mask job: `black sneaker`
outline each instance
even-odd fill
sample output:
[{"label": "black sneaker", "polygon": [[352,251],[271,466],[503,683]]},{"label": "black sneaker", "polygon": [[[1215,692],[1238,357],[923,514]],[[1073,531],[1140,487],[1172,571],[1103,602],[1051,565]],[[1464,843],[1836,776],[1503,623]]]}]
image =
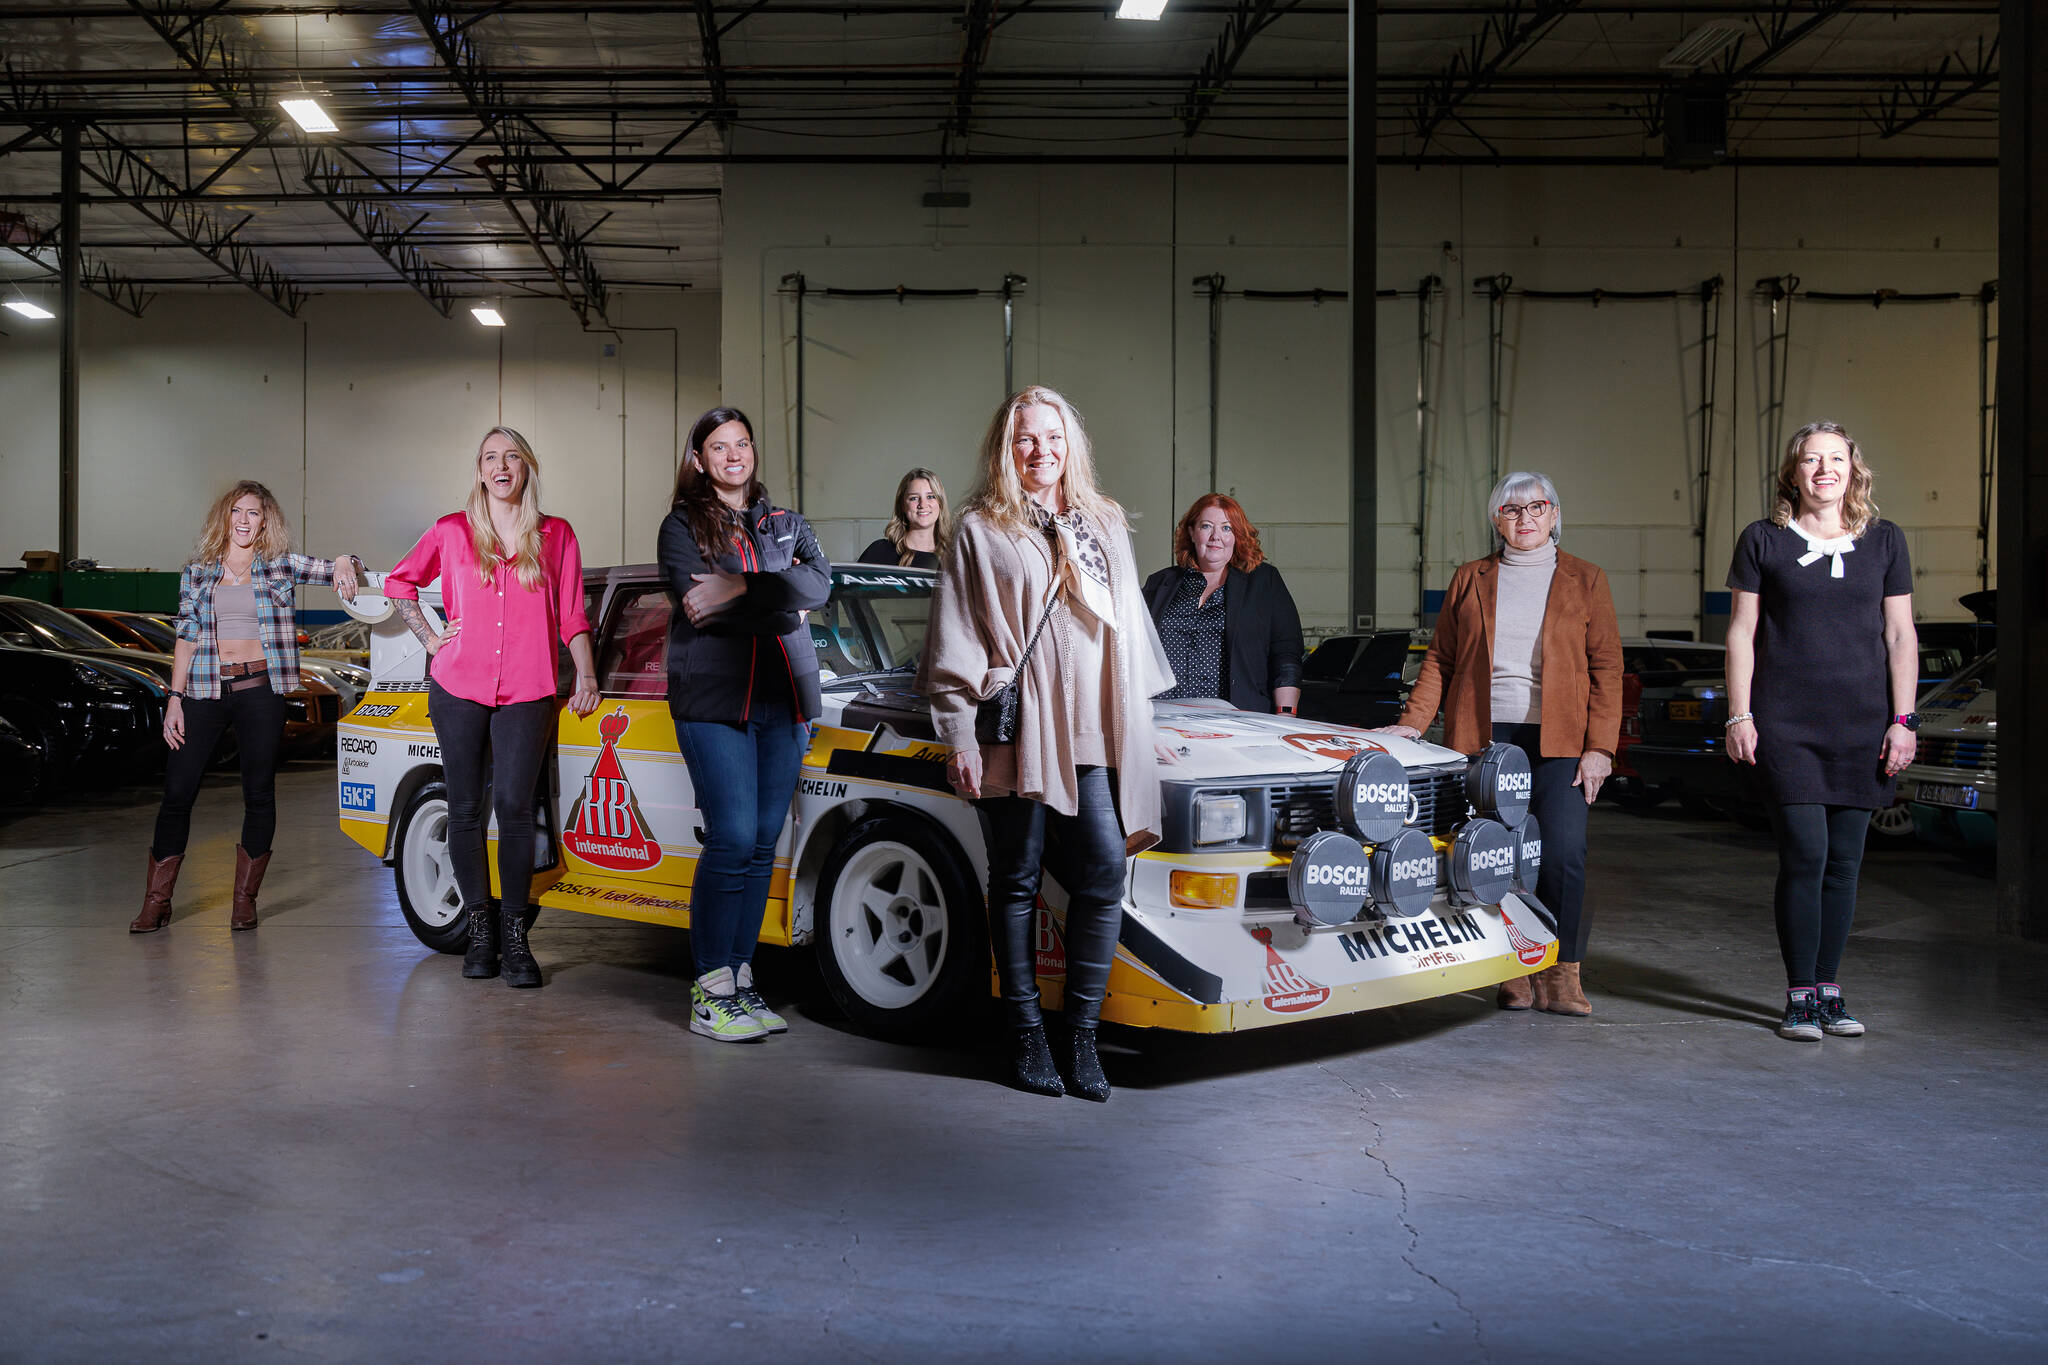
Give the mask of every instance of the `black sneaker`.
[{"label": "black sneaker", "polygon": [[1824,1035],[1822,1015],[1812,991],[1798,991],[1790,994],[1783,1018],[1777,1030],[1780,1037],[1800,1041],[1821,1041]]},{"label": "black sneaker", "polygon": [[1865,1026],[1848,1012],[1839,987],[1825,986],[1820,988],[1817,1008],[1823,1030],[1829,1035],[1841,1037],[1859,1037],[1866,1032]]}]

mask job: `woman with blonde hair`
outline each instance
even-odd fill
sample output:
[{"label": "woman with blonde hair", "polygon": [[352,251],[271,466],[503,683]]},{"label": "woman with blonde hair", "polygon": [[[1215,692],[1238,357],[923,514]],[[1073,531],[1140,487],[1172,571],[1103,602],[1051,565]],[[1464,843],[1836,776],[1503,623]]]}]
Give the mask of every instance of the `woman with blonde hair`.
[{"label": "woman with blonde hair", "polygon": [[[1079,413],[1054,390],[1033,385],[1007,399],[996,411],[981,444],[981,478],[940,567],[917,686],[930,700],[938,738],[949,747],[948,781],[987,816],[989,929],[1010,1027],[1014,1081],[1022,1090],[1106,1100],[1111,1091],[1097,1055],[1096,1030],[1120,928],[1126,857],[1158,843],[1161,818],[1150,699],[1174,682],[1141,595],[1126,513],[1097,485],[1092,450]],[[1035,915],[1049,825],[1062,845],[1066,893],[1065,1078],[1054,1064],[1043,1026],[1035,971]]]},{"label": "woman with blonde hair", "polygon": [[344,599],[354,599],[362,562],[353,555],[330,561],[292,553],[290,529],[273,494],[262,483],[243,479],[219,496],[208,513],[195,557],[182,570],[173,677],[162,733],[169,748],[164,795],[151,846],[143,907],[128,928],[137,935],[162,929],[171,919],[173,893],[189,838],[190,816],[209,757],[226,728],[236,730],[245,808],[242,837],[237,846],[231,929],[257,927],[256,899],[269,862],[276,821],[274,781],[286,716],[285,695],[300,688],[295,601],[301,583],[332,584]]},{"label": "woman with blonde hair", "polygon": [[[584,608],[580,546],[568,521],[540,513],[540,464],[527,438],[507,426],[488,430],[476,452],[466,509],[441,517],[385,579],[384,591],[399,616],[429,653],[429,714],[439,742],[448,798],[448,846],[469,929],[463,976],[482,980],[500,975],[511,987],[540,987],[542,976],[525,938],[527,903],[534,860],[533,794],[556,719],[556,640],[568,646],[577,673],[570,708],[585,717],[600,703],[588,619]],[[501,907],[495,923],[489,909],[482,804],[488,787],[498,824]],[[417,601],[420,588],[440,578],[445,630],[433,631]]]},{"label": "woman with blonde hair", "polygon": [[1908,551],[1901,529],[1877,516],[1872,474],[1856,441],[1838,423],[1814,421],[1793,434],[1778,471],[1772,515],[1747,527],[1738,540],[1728,577],[1733,602],[1726,640],[1728,692],[1727,753],[1732,760],[1757,767],[1769,795],[1780,855],[1773,908],[1787,979],[1787,1005],[1778,1032],[1787,1039],[1818,1042],[1826,1035],[1860,1036],[1866,1027],[1849,1013],[1836,977],[1852,926],[1861,858],[1872,812],[1892,804],[1896,775],[1916,753],[1918,652]]},{"label": "woman with blonde hair", "polygon": [[894,514],[883,535],[868,546],[859,557],[860,563],[904,567],[937,568],[952,536],[946,492],[935,471],[918,466],[905,473],[898,485],[894,505]]}]

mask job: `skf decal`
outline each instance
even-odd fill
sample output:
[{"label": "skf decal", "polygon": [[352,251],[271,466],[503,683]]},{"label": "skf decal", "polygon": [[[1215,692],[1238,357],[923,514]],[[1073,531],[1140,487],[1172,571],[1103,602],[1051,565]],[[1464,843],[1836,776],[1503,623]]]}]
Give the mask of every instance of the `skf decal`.
[{"label": "skf decal", "polygon": [[1295,749],[1337,761],[1343,761],[1360,752],[1367,751],[1385,752],[1384,746],[1360,736],[1306,733],[1284,735],[1284,742]]},{"label": "skf decal", "polygon": [[1500,907],[1503,923],[1511,944],[1515,947],[1517,959],[1525,965],[1533,966],[1541,962],[1546,952],[1545,946],[1526,938],[1517,928],[1508,914],[1504,900]]},{"label": "skf decal", "polygon": [[1261,1001],[1268,1010],[1284,1014],[1302,1013],[1319,1007],[1330,998],[1330,989],[1306,978],[1281,958],[1272,944],[1271,930],[1261,927],[1251,930],[1252,934],[1265,948],[1267,963],[1265,971],[1265,992]]},{"label": "skf decal", "polygon": [[1038,899],[1036,919],[1037,933],[1035,972],[1038,977],[1065,978],[1067,966],[1063,940],[1049,908],[1042,896]]},{"label": "skf decal", "polygon": [[363,812],[376,812],[376,788],[372,783],[340,783],[340,803],[342,811]]},{"label": "skf decal", "polygon": [[563,842],[569,851],[588,864],[619,871],[639,871],[658,865],[663,857],[657,840],[652,839],[617,754],[616,745],[632,723],[622,706],[600,720],[598,728],[603,742],[602,751],[568,816]]}]

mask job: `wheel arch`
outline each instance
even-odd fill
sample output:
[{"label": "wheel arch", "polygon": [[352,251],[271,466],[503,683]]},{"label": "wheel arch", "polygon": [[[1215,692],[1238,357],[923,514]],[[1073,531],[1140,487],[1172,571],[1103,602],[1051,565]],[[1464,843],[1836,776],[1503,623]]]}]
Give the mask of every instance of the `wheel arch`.
[{"label": "wheel arch", "polygon": [[443,769],[438,764],[422,764],[406,773],[400,780],[395,790],[390,806],[391,817],[386,824],[385,846],[381,860],[386,866],[394,865],[397,855],[397,840],[404,814],[419,791],[431,783],[442,779]]},{"label": "wheel arch", "polygon": [[986,886],[985,842],[978,813],[965,802],[950,802],[958,810],[941,815],[923,801],[886,796],[847,801],[828,808],[813,818],[793,861],[791,883],[791,943],[807,944],[814,939],[818,883],[824,867],[846,832],[866,819],[886,815],[914,820],[944,841],[961,858],[961,871],[970,886],[978,891]]}]

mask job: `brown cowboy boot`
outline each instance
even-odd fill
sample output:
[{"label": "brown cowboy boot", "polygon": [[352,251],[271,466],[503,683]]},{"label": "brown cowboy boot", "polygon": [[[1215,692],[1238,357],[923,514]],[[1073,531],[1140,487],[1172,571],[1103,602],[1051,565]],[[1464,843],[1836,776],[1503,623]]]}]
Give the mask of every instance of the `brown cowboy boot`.
[{"label": "brown cowboy boot", "polygon": [[1549,970],[1556,974],[1550,984],[1549,999],[1539,1007],[1555,1014],[1584,1017],[1592,1014],[1592,1008],[1583,991],[1581,983],[1581,964],[1577,962],[1561,962]]},{"label": "brown cowboy boot", "polygon": [[183,857],[182,853],[158,860],[152,854],[148,855],[148,868],[145,897],[141,910],[128,926],[131,934],[152,933],[168,925],[172,915],[172,897]]},{"label": "brown cowboy boot", "polygon": [[254,929],[257,925],[256,899],[268,864],[272,855],[270,851],[253,858],[239,843],[236,847],[237,861],[233,895],[231,929],[238,930]]},{"label": "brown cowboy boot", "polygon": [[1497,996],[1498,1009],[1514,1011],[1530,1010],[1534,999],[1534,989],[1528,974],[1510,978],[1500,983]]}]

